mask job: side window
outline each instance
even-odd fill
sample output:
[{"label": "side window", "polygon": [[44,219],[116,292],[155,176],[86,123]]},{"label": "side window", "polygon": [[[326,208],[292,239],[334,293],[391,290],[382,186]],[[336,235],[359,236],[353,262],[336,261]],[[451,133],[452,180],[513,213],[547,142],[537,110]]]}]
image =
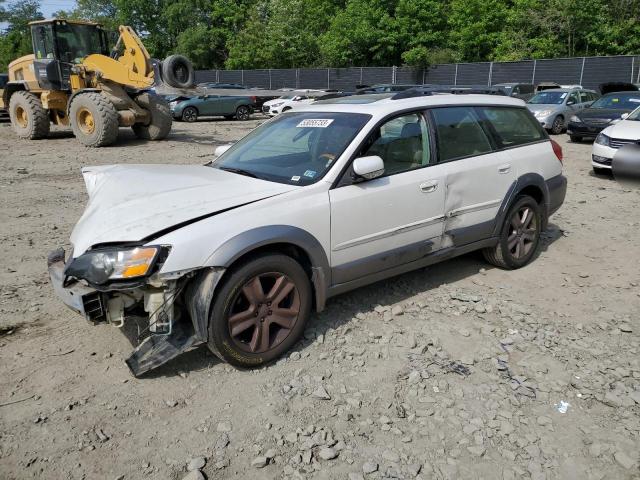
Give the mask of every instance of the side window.
[{"label": "side window", "polygon": [[41,25],[34,29],[34,37],[33,41],[34,45],[34,51],[36,59],[42,59],[47,58],[49,59],[54,58],[54,49],[52,27],[50,26]]},{"label": "side window", "polygon": [[580,94],[580,103],[585,103],[591,101],[591,95],[590,93],[585,91],[581,91]]},{"label": "side window", "polygon": [[578,92],[572,92],[569,97],[567,101],[567,104],[573,102],[573,104],[581,103],[580,102],[578,95]]},{"label": "side window", "polygon": [[420,114],[409,114],[391,119],[378,128],[374,133],[367,147],[363,149],[361,156],[377,155],[383,159],[385,167],[385,174],[394,174],[426,166],[430,163],[429,137],[424,117]]},{"label": "side window", "polygon": [[472,107],[445,107],[431,109],[438,138],[439,160],[446,161],[458,158],[491,152],[492,148],[489,140],[483,129],[477,116]]},{"label": "side window", "polygon": [[498,107],[479,107],[479,109],[491,125],[498,135],[498,141],[501,148],[506,148],[544,140],[545,136],[543,131],[538,122],[526,111],[520,108]]},{"label": "side window", "polygon": [[518,85],[514,86],[512,93],[512,95],[517,95],[521,93],[520,88],[521,87],[517,86]]}]

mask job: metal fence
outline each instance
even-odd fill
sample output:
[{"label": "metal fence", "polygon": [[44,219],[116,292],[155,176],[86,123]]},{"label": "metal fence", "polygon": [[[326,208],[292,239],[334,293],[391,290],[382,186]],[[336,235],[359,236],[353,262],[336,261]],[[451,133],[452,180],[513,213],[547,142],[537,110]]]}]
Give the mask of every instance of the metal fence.
[{"label": "metal fence", "polygon": [[510,62],[493,62],[446,64],[434,65],[426,69],[403,67],[304,68],[296,69],[230,70],[206,70],[196,71],[196,83],[207,82],[241,83],[249,86],[269,89],[292,88],[352,90],[358,85],[364,84],[371,85],[380,83],[407,84],[443,84],[464,85],[473,84],[492,85],[505,82],[531,83],[552,82],[563,84],[579,84],[586,88],[597,89],[600,84],[606,81],[640,83],[640,56],[610,56],[608,57],[583,57],[533,60]]}]

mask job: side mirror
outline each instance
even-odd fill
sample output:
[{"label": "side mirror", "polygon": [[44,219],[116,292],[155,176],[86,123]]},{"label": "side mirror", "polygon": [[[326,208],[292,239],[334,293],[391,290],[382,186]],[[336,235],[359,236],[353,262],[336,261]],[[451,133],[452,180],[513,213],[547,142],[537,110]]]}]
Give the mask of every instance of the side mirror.
[{"label": "side mirror", "polygon": [[368,180],[374,179],[383,175],[384,173],[384,163],[381,157],[377,156],[368,156],[364,157],[360,157],[355,159],[353,163],[353,170],[356,175],[365,179]]},{"label": "side mirror", "polygon": [[221,145],[215,148],[214,153],[214,157],[217,158],[219,157],[232,147],[232,145],[231,144],[227,144],[225,145]]},{"label": "side mirror", "polygon": [[568,100],[566,104],[567,106],[571,106],[575,104],[575,101],[571,100]]},{"label": "side mirror", "polygon": [[623,113],[621,116],[621,120],[624,120],[629,117],[630,114],[628,113]]}]

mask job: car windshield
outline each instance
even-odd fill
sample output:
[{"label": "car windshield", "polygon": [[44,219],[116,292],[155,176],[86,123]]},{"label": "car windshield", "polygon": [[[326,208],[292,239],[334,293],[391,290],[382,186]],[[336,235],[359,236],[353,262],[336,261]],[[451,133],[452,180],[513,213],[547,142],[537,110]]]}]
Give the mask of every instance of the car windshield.
[{"label": "car windshield", "polygon": [[635,93],[613,94],[609,94],[602,97],[592,104],[590,108],[603,109],[613,109],[632,110],[640,106],[640,92],[633,92]]},{"label": "car windshield", "polygon": [[627,118],[627,120],[638,121],[640,121],[640,107],[638,107],[632,112],[631,112]]},{"label": "car windshield", "polygon": [[365,114],[348,113],[306,112],[289,112],[281,115],[252,131],[212,163],[212,167],[266,180],[293,185],[309,185],[322,178],[371,117]]},{"label": "car windshield", "polygon": [[528,101],[529,104],[562,104],[568,93],[559,91],[544,91],[537,94]]}]

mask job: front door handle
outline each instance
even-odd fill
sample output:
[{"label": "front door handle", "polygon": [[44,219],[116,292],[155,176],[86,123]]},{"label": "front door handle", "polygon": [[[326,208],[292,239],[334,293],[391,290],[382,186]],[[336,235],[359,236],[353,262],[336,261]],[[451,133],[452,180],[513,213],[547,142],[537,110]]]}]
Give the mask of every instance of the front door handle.
[{"label": "front door handle", "polygon": [[509,173],[511,169],[511,165],[510,164],[506,164],[498,167],[498,171],[500,174],[504,174]]},{"label": "front door handle", "polygon": [[434,181],[428,181],[421,184],[420,185],[420,190],[424,193],[430,193],[436,191],[438,186],[438,181],[436,180],[432,180]]}]

